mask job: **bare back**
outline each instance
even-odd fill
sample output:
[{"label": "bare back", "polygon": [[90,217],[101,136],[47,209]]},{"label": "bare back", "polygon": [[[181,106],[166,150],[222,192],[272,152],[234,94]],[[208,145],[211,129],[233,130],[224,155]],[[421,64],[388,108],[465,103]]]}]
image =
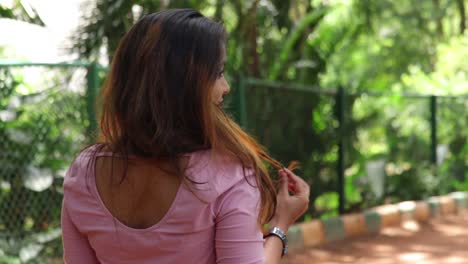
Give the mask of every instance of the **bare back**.
[{"label": "bare back", "polygon": [[[124,163],[122,158],[103,156],[97,158],[95,169],[96,185],[99,195],[105,206],[114,217],[126,226],[137,229],[144,229],[152,226],[156,224],[162,219],[169,209],[174,200],[180,185],[181,181],[179,177],[168,173],[156,165],[140,160],[131,159],[128,163],[127,174],[122,182],[121,179],[125,168]],[[187,160],[182,160],[183,165],[187,163]],[[158,165],[164,168],[164,164]]]}]

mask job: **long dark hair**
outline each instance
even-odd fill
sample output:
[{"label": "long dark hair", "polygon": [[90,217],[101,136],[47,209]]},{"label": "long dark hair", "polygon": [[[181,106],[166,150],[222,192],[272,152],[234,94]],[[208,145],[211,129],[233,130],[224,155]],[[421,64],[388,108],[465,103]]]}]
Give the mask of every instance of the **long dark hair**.
[{"label": "long dark hair", "polygon": [[237,125],[233,120],[211,101],[212,90],[219,73],[223,50],[225,46],[226,33],[222,24],[210,20],[195,10],[185,9],[176,9],[153,13],[142,18],[122,38],[114,55],[110,72],[103,87],[100,102],[102,107],[100,121],[101,135],[98,143],[115,153],[164,160],[174,168],[175,173],[185,180],[184,170],[179,163],[181,155],[198,150],[211,149],[225,153],[239,160],[245,168],[254,169],[261,196],[261,208],[258,220],[260,224],[266,224],[272,217],[276,207],[276,189],[267,169],[268,163],[278,168],[282,167],[280,163],[269,157],[260,145]]}]

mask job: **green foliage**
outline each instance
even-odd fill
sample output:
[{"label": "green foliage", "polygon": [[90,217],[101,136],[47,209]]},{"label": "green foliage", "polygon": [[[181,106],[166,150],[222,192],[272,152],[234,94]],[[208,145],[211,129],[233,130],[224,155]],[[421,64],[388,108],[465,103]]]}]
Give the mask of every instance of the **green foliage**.
[{"label": "green foliage", "polygon": [[324,218],[332,217],[333,216],[337,216],[337,212],[336,209],[338,206],[338,193],[334,192],[328,192],[321,194],[315,201],[315,208],[319,211],[321,216]]},{"label": "green foliage", "polygon": [[[345,104],[345,139],[347,172],[346,187],[348,202],[346,209],[352,211],[382,202],[383,198],[374,197],[366,180],[366,164],[377,158],[388,164],[409,164],[413,170],[389,177],[387,191],[389,196],[417,197],[434,193],[433,185],[424,181],[429,178],[463,181],[466,170],[466,119],[456,117],[466,116],[466,99],[438,99],[438,141],[448,146],[448,154],[442,165],[447,169],[436,172],[429,166],[430,148],[429,100],[425,98],[411,98],[395,95],[405,93],[423,93],[458,94],[467,92],[466,37],[463,33],[466,27],[465,16],[461,13],[465,8],[463,1],[441,0],[427,1],[409,0],[397,2],[390,0],[272,1],[153,1],[141,0],[132,2],[100,0],[87,4],[83,10],[83,23],[74,38],[75,48],[83,58],[94,59],[103,45],[107,47],[110,58],[119,39],[128,28],[145,14],[163,9],[186,7],[198,9],[206,15],[222,21],[229,33],[227,74],[233,77],[244,75],[303,84],[328,93],[342,86],[348,93],[366,91],[371,93],[347,97]],[[287,91],[252,85],[247,87],[247,129],[281,161],[299,160],[302,165],[300,172],[312,186],[311,203],[322,194],[336,191],[337,131],[338,123],[334,97],[330,95]],[[373,96],[371,92],[381,92],[390,96]],[[318,215],[317,210],[312,206],[309,215]],[[444,190],[450,190],[457,184],[448,184]],[[409,183],[419,185],[412,190]],[[414,192],[424,192],[415,196]]]},{"label": "green foliage", "polygon": [[388,176],[387,185],[387,195],[391,200],[392,202],[396,202],[408,200],[420,200],[429,196],[434,195],[437,187],[436,183],[437,179],[436,179],[435,175],[431,175],[431,171],[428,169],[423,169],[420,165],[416,168],[412,167],[408,163],[407,166],[401,166],[403,167],[399,172],[392,174]]},{"label": "green foliage", "polygon": [[[60,218],[62,194],[62,184],[65,171],[74,157],[79,151],[85,141],[86,117],[86,110],[84,97],[82,93],[66,89],[70,80],[70,74],[63,70],[48,80],[45,74],[41,85],[32,85],[25,81],[21,72],[6,68],[0,68],[0,147],[1,151],[0,156],[0,231],[2,235],[0,239],[0,248],[8,261],[17,261],[7,256],[20,256],[21,262],[25,262],[29,258],[37,259],[37,253],[56,255],[60,251],[61,243],[57,244],[57,240],[60,236]],[[45,83],[50,86],[46,88],[42,88]]]},{"label": "green foliage", "polygon": [[[342,136],[345,143],[345,169],[346,211],[353,212],[385,202],[418,199],[455,190],[468,190],[467,178],[468,150],[467,130],[468,54],[465,16],[460,13],[466,9],[464,1],[444,0],[425,1],[413,0],[329,0],[293,1],[287,0],[253,1],[191,0],[157,1],[144,0],[130,1],[96,0],[83,4],[83,21],[72,39],[74,51],[83,59],[96,60],[104,46],[110,60],[121,36],[143,15],[162,9],[188,7],[198,9],[206,15],[223,22],[229,34],[227,74],[234,81],[239,75],[281,81],[275,88],[269,86],[247,85],[247,128],[269,151],[276,158],[286,165],[291,159],[302,162],[298,173],[311,185],[310,208],[303,220],[336,215],[338,204],[336,163],[338,158],[337,139]],[[60,201],[60,173],[80,147],[77,143],[85,141],[83,129],[89,125],[83,95],[55,89],[37,93],[34,86],[4,70],[0,74],[0,113],[3,117],[14,116],[7,121],[0,121],[0,144],[11,150],[8,155],[0,155],[0,214],[13,215],[19,224],[12,225],[0,217],[0,230],[20,233],[45,232],[58,225],[59,209],[56,205],[44,211],[27,205],[49,197]],[[416,93],[429,93],[454,96],[437,98],[437,141],[446,154],[436,167],[430,164],[430,115],[429,98],[404,96]],[[24,188],[25,174],[36,171],[54,176],[52,185],[41,193]],[[374,193],[367,165],[376,160],[384,161],[384,194],[380,198]],[[347,94],[344,106],[344,134],[339,136],[336,102],[333,91],[342,86]],[[293,91],[283,83],[293,83],[311,91]],[[8,204],[19,199],[25,202],[14,210]],[[11,17],[13,13],[0,6],[0,15]],[[233,90],[240,84],[231,82]]]},{"label": "green foliage", "polygon": [[37,11],[31,6],[23,1],[19,0],[13,0],[9,6],[5,5],[5,3],[0,3],[0,18],[5,18],[18,20],[38,25],[44,26],[44,23],[37,13]]},{"label": "green foliage", "polygon": [[312,12],[308,14],[298,22],[294,29],[292,29],[290,34],[283,46],[280,55],[279,60],[275,64],[268,79],[277,80],[280,74],[280,73],[284,71],[283,67],[288,66],[287,62],[290,55],[294,53],[292,51],[297,43],[301,38],[304,33],[304,31],[312,25],[318,23],[324,16],[327,12],[327,8],[320,8],[322,9],[317,9]]}]

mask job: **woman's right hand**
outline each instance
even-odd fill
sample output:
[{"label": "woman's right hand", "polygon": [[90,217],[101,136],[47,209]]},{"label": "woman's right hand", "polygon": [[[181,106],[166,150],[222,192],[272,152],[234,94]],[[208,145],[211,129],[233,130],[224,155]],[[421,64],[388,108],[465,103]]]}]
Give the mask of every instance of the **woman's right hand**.
[{"label": "woman's right hand", "polygon": [[[310,187],[303,179],[296,175],[291,171],[285,168],[278,172],[279,178],[279,190],[277,196],[277,205],[274,217],[272,219],[269,223],[270,227],[276,226],[286,232],[293,223],[303,214],[307,211],[309,204]],[[288,191],[292,192],[291,196]]]}]

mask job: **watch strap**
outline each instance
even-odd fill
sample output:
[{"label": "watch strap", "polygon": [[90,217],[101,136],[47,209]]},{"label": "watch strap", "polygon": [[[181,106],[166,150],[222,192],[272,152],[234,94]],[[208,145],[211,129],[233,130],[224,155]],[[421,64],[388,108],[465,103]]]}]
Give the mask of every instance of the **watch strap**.
[{"label": "watch strap", "polygon": [[282,252],[282,256],[285,256],[283,255],[287,254],[287,239],[286,235],[282,230],[277,227],[273,227],[269,229],[268,234],[263,237],[265,238],[271,236],[276,236],[281,239],[283,246]]}]

